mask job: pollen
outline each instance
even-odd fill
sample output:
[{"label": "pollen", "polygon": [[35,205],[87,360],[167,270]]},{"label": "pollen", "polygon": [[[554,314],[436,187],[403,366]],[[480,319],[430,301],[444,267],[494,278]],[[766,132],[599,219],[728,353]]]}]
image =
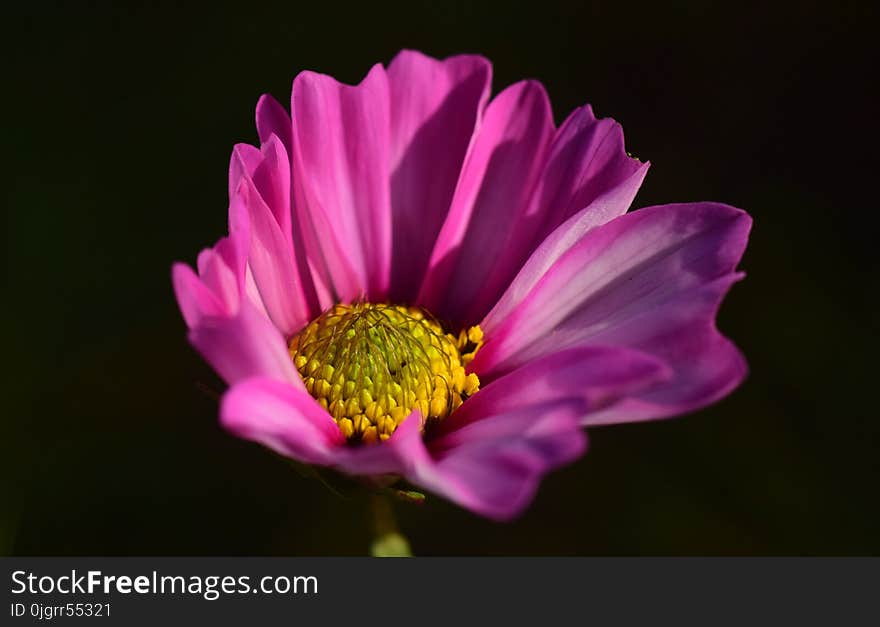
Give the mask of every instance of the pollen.
[{"label": "pollen", "polygon": [[446,418],[479,389],[480,381],[475,373],[468,374],[465,369],[483,343],[483,334],[478,326],[463,330],[457,335],[446,333],[438,322],[423,309],[385,304],[354,303],[335,306],[315,319],[291,340],[289,347],[290,355],[308,391],[330,414],[348,441],[369,444],[386,440],[412,411],[418,409],[423,419],[423,430]]}]

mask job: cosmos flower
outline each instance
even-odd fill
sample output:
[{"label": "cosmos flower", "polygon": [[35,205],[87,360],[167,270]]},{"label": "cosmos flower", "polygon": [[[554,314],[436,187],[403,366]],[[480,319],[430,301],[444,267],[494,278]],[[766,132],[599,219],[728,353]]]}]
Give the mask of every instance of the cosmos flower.
[{"label": "cosmos flower", "polygon": [[543,474],[580,456],[586,449],[585,427],[669,417],[701,408],[729,394],[744,378],[747,364],[735,346],[715,329],[715,315],[729,287],[743,276],[735,269],[745,248],[751,221],[744,211],[713,202],[656,206],[626,213],[650,165],[626,155],[620,125],[581,106],[557,128],[542,84],[523,80],[490,97],[491,64],[479,55],[436,59],[404,50],[386,67],[376,64],[358,86],[344,85],[325,75],[305,71],[294,78],[290,113],[270,96],[261,97],[255,114],[260,146],[235,145],[229,172],[229,235],[198,256],[197,270],[175,263],[172,282],[194,346],[229,385],[220,407],[221,423],[231,432],[298,461],[385,483],[400,478],[490,518],[509,519],[530,504]]}]

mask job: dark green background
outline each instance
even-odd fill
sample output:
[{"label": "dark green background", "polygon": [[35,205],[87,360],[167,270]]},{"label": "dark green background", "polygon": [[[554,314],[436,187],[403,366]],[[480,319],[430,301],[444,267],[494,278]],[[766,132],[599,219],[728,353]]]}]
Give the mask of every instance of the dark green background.
[{"label": "dark green background", "polygon": [[529,76],[545,82],[558,120],[584,101],[624,124],[630,152],[654,163],[635,205],[714,199],[748,209],[756,223],[743,265],[749,277],[731,291],[719,324],[744,350],[753,372],[745,385],[721,404],[683,419],[593,430],[589,455],[546,479],[531,510],[511,525],[487,522],[433,497],[424,507],[398,506],[401,523],[418,554],[880,554],[877,388],[876,128],[877,104],[867,96],[877,72],[875,3],[801,3],[752,9],[699,2],[555,6],[547,2],[347,4],[288,1],[270,6],[101,8],[88,2],[5,15],[3,103],[7,253],[3,317],[5,374],[1,450],[0,554],[360,554],[371,535],[363,499],[341,500],[260,447],[231,437],[218,427],[216,395],[223,386],[187,343],[168,277],[172,260],[194,262],[197,251],[225,233],[226,170],[232,143],[256,140],[252,108],[263,91],[288,102],[291,79],[302,69],[316,69],[353,83],[376,61],[386,62],[403,46],[441,56],[464,51],[484,53],[495,63],[495,89]]}]

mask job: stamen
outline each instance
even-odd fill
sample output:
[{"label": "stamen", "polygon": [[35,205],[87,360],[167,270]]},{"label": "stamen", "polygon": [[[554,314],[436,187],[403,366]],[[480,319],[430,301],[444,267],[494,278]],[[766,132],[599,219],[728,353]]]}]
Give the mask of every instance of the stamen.
[{"label": "stamen", "polygon": [[480,388],[477,374],[466,374],[465,369],[483,343],[483,334],[478,326],[461,331],[458,336],[444,333],[442,327],[422,309],[384,304],[355,303],[335,306],[314,320],[291,340],[289,350],[295,366],[302,377],[307,390],[333,417],[342,433],[349,441],[371,443],[387,439],[413,410],[418,409],[425,420],[425,427],[444,419]]}]

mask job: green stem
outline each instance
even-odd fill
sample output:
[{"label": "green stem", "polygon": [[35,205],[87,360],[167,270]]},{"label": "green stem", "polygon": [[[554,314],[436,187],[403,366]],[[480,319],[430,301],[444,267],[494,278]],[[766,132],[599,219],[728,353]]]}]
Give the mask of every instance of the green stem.
[{"label": "green stem", "polygon": [[372,494],[370,506],[372,511],[374,534],[374,539],[371,545],[371,555],[375,557],[411,557],[412,555],[409,543],[404,535],[398,529],[389,499],[384,494]]}]

